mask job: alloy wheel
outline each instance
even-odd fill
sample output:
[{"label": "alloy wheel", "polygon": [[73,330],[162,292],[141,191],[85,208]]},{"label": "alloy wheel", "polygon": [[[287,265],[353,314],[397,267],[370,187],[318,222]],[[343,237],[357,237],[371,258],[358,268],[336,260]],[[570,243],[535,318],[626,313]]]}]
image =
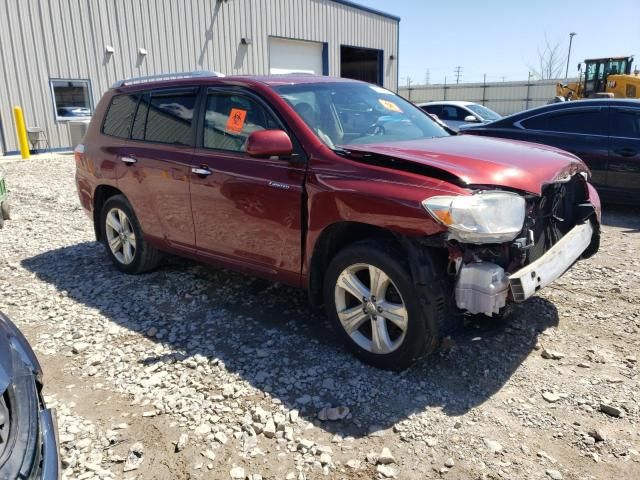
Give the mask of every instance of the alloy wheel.
[{"label": "alloy wheel", "polygon": [[121,263],[127,265],[134,261],[136,249],[136,237],[129,219],[126,213],[122,210],[118,208],[113,208],[106,214],[105,231],[109,248],[114,257]]},{"label": "alloy wheel", "polygon": [[380,268],[364,263],[360,263],[349,266],[339,275],[335,288],[335,305],[339,320],[345,331],[356,344],[367,351],[376,354],[388,354],[399,348],[405,338],[408,326],[408,313],[405,303],[396,286],[386,273]]}]

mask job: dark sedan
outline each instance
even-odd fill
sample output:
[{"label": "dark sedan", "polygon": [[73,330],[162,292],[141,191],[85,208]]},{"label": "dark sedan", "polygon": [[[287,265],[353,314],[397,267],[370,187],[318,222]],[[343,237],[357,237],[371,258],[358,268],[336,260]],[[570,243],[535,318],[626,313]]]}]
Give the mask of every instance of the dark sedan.
[{"label": "dark sedan", "polygon": [[42,394],[42,370],[36,356],[23,335],[11,321],[0,311],[0,479],[43,480],[57,480],[60,475],[55,414],[52,410],[46,408]]},{"label": "dark sedan", "polygon": [[589,167],[593,174],[592,182],[597,188],[604,203],[616,203],[640,205],[640,100],[599,99],[557,103],[518,113],[491,123],[466,129],[461,133],[521,140],[554,146],[570,152],[581,158]]}]

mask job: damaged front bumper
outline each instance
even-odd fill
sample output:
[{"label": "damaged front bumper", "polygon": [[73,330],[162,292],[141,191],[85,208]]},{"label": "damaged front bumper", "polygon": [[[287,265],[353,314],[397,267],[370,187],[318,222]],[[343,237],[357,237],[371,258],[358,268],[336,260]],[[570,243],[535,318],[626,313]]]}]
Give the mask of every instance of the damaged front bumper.
[{"label": "damaged front bumper", "polygon": [[589,251],[597,240],[598,232],[592,220],[588,220],[575,226],[541,257],[513,273],[506,273],[502,267],[491,262],[483,261],[461,265],[455,288],[456,303],[458,307],[472,314],[482,313],[489,316],[498,313],[510,299],[516,302],[523,302],[564,274],[572,265]]},{"label": "damaged front bumper", "polygon": [[534,295],[537,291],[553,282],[567,271],[583,254],[591,245],[594,234],[594,229],[591,221],[575,226],[575,227],[540,258],[509,276],[509,282],[514,302],[522,302]]}]

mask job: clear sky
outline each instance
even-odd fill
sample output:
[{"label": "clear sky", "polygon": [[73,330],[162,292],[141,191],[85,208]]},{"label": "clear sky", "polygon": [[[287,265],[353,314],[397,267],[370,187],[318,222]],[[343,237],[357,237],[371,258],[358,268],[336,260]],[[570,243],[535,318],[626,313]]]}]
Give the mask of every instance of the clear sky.
[{"label": "clear sky", "polygon": [[538,48],[543,48],[546,35],[551,44],[559,43],[566,63],[570,32],[577,32],[572,45],[569,75],[577,76],[577,63],[589,58],[635,55],[634,67],[640,68],[640,0],[609,0],[602,2],[591,0],[459,0],[455,1],[427,0],[353,0],[359,3],[400,17],[399,77],[401,85],[406,84],[406,76],[410,77],[413,84],[424,84],[427,68],[431,83],[442,83],[446,75],[448,83],[455,82],[455,67],[462,66],[461,82],[482,81],[485,72],[489,81],[527,79],[529,65],[536,65],[538,58]]}]

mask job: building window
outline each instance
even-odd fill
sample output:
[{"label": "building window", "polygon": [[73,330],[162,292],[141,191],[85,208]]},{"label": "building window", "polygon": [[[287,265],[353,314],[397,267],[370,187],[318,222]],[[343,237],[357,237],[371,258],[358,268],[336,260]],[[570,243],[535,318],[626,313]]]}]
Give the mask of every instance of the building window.
[{"label": "building window", "polygon": [[55,115],[57,121],[71,120],[80,117],[90,117],[93,113],[93,109],[91,99],[91,88],[89,80],[66,80],[58,79],[49,81],[53,98]]}]

